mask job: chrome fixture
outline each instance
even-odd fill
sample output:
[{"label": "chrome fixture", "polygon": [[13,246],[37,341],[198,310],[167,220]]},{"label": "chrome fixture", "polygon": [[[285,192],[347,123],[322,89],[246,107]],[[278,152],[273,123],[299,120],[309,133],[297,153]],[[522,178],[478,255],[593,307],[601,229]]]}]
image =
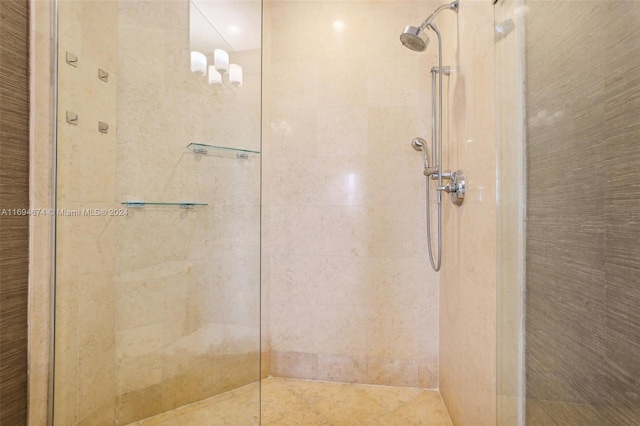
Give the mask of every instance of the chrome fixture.
[{"label": "chrome fixture", "polygon": [[450,194],[451,202],[458,206],[462,205],[465,196],[466,184],[463,172],[459,170],[455,172],[445,172],[445,174],[450,173],[450,183],[444,186],[435,188],[439,191],[443,191]]},{"label": "chrome fixture", "polygon": [[[444,75],[450,75],[452,71],[450,66],[443,66],[442,69]],[[440,71],[441,70],[437,67],[432,67],[430,72],[435,73],[439,73]]]},{"label": "chrome fixture", "polygon": [[456,0],[449,4],[442,5],[433,13],[418,27],[406,26],[400,37],[402,44],[409,49],[420,52],[425,51],[429,43],[429,38],[424,31],[425,29],[429,28],[434,29],[435,24],[433,22],[436,16],[443,10],[453,10],[454,12],[458,12],[459,6],[459,0]]},{"label": "chrome fixture", "polygon": [[426,142],[423,138],[419,137],[415,137],[411,142],[412,147],[417,151],[421,151],[423,155],[423,156],[425,171],[430,170],[428,162],[428,155],[427,151],[425,147]]},{"label": "chrome fixture", "polygon": [[426,142],[423,138],[417,137],[411,141],[411,143],[412,147],[417,151],[423,151],[424,146]]},{"label": "chrome fixture", "polygon": [[78,125],[78,114],[75,113],[70,111],[66,111],[66,122],[69,124],[74,125]]},{"label": "chrome fixture", "polygon": [[429,37],[424,33],[422,28],[419,27],[407,26],[404,30],[400,37],[402,44],[412,50],[419,52],[426,50],[429,42]]},{"label": "chrome fixture", "polygon": [[78,66],[78,57],[75,55],[69,52],[66,52],[66,62],[67,64],[77,68]]},{"label": "chrome fixture", "polygon": [[99,68],[98,71],[98,79],[104,82],[108,82],[109,74],[108,72],[104,70]]},{"label": "chrome fixture", "polygon": [[[424,31],[430,29],[436,33],[438,50],[438,66],[431,68],[432,92],[432,130],[431,147],[432,165],[429,164],[426,143],[422,138],[416,137],[411,141],[411,145],[415,150],[422,151],[424,162],[424,174],[426,178],[426,200],[427,234],[429,257],[432,266],[435,271],[439,271],[441,267],[442,247],[442,192],[450,193],[451,200],[454,204],[460,206],[463,202],[466,188],[463,172],[459,170],[455,172],[442,170],[442,144],[443,126],[442,117],[443,103],[442,99],[443,91],[443,75],[451,75],[451,68],[442,65],[442,44],[441,35],[433,20],[442,10],[451,10],[457,13],[459,9],[459,1],[457,0],[451,3],[440,6],[419,27],[407,26],[399,37],[405,47],[418,52],[425,51],[429,43],[429,38]],[[437,216],[437,256],[434,260],[431,235],[430,190],[429,179],[437,181],[436,190]],[[443,179],[447,179],[450,183],[443,185]],[[436,76],[438,83],[436,96]]]}]

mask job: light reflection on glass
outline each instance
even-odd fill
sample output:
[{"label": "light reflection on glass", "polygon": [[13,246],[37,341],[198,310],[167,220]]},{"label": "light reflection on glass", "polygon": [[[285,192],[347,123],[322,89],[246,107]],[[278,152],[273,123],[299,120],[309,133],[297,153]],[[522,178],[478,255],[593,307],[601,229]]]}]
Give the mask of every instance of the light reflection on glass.
[{"label": "light reflection on glass", "polygon": [[349,173],[347,179],[347,185],[348,205],[353,205],[355,200],[357,185],[356,177],[355,173]]}]

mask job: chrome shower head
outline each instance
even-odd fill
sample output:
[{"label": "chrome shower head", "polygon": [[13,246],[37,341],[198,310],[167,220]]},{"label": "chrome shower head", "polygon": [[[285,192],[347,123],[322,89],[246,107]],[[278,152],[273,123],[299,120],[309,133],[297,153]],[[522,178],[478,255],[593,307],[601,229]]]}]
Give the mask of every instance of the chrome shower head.
[{"label": "chrome shower head", "polygon": [[404,46],[414,51],[419,52],[425,51],[429,43],[429,38],[426,34],[421,27],[406,26],[404,30],[400,36],[400,40]]},{"label": "chrome shower head", "polygon": [[423,138],[417,137],[411,141],[411,146],[417,151],[421,151],[424,149],[425,143],[426,142]]},{"label": "chrome shower head", "polygon": [[406,26],[400,36],[400,40],[404,46],[414,51],[419,52],[425,51],[429,42],[429,37],[425,34],[424,30],[428,28],[434,29],[434,25],[433,21],[440,12],[444,10],[451,10],[457,13],[459,9],[459,0],[454,0],[452,3],[443,5],[438,8],[418,27]]}]

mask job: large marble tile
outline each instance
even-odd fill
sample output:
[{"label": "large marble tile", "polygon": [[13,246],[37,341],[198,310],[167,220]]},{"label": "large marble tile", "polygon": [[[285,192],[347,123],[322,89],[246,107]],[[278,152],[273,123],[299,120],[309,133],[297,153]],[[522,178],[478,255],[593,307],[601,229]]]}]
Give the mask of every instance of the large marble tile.
[{"label": "large marble tile", "polygon": [[[262,321],[268,321],[269,346],[276,353],[298,353],[318,357],[318,373],[328,380],[334,374],[330,365],[341,365],[334,380],[363,381],[363,372],[352,362],[365,359],[403,359],[415,366],[412,380],[430,387],[437,383],[437,276],[418,266],[426,260],[423,165],[421,155],[411,149],[409,142],[414,136],[430,137],[428,61],[435,57],[431,51],[421,56],[402,47],[398,37],[405,25],[417,25],[420,3],[411,1],[312,2],[272,2],[265,10],[265,81],[263,109],[269,121],[265,139],[263,204],[267,207],[262,235],[268,266],[263,272],[263,283],[268,283]],[[322,41],[315,50],[302,48],[315,40]],[[303,367],[288,365],[290,372]]]},{"label": "large marble tile", "polygon": [[269,377],[265,379],[201,401],[134,423],[139,426],[156,425],[171,425],[200,426],[219,425],[232,426],[261,424],[265,426],[378,425],[429,425],[448,426],[452,424],[439,392],[402,387],[377,386],[289,379]]}]

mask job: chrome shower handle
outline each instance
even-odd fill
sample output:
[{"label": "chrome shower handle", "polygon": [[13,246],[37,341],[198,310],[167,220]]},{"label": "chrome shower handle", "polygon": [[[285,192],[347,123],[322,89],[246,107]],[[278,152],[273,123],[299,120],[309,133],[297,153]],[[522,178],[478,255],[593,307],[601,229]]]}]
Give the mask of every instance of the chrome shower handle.
[{"label": "chrome shower handle", "polygon": [[450,173],[450,181],[447,185],[441,186],[437,186],[435,190],[443,192],[442,191],[446,192],[450,194],[452,203],[459,206],[463,203],[466,190],[466,184],[463,172],[459,169],[458,171]]}]

